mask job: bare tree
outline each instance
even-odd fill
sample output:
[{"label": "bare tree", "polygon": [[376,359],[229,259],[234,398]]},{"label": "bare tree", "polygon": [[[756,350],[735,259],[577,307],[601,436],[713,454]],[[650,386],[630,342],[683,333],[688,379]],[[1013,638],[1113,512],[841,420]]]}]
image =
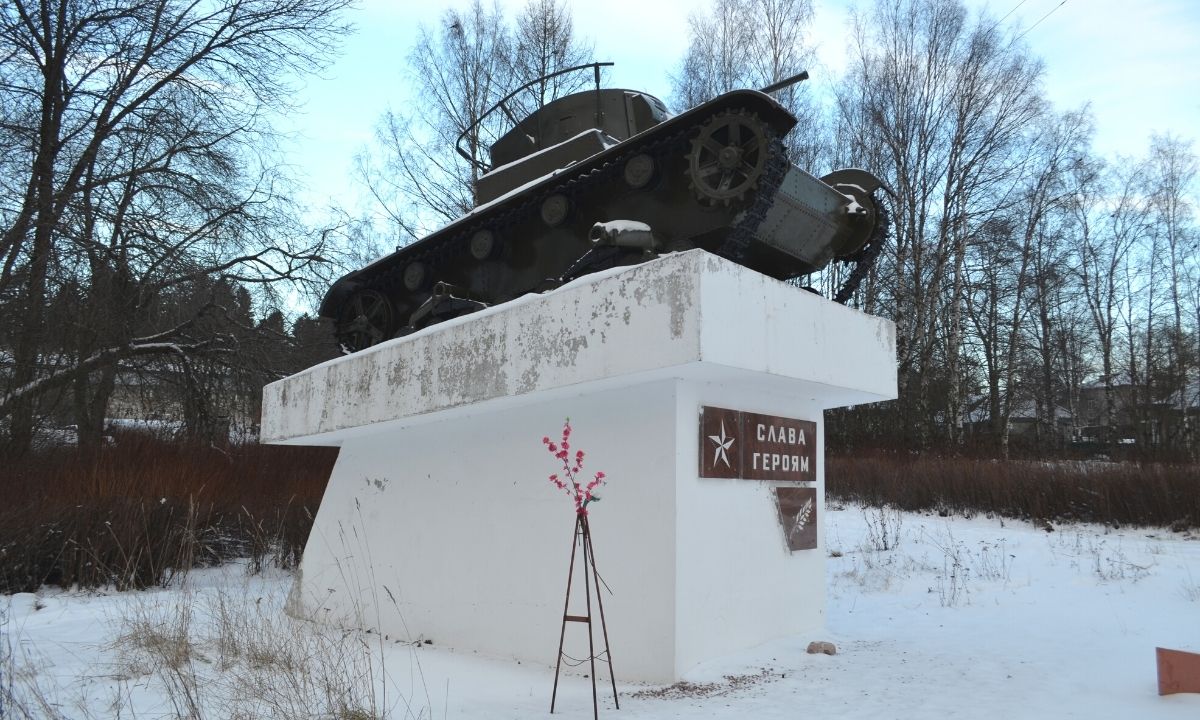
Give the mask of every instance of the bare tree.
[{"label": "bare tree", "polygon": [[690,42],[678,72],[672,76],[674,102],[681,110],[693,107],[728,91],[749,86],[752,81],[751,42],[753,34],[752,0],[713,0],[710,12],[691,13],[688,19]]},{"label": "bare tree", "polygon": [[[752,71],[751,87],[760,88],[785,79],[812,67],[815,57],[808,35],[814,15],[812,0],[754,0],[752,35],[749,53]],[[784,139],[789,156],[795,164],[815,171],[830,164],[828,121],[807,84],[794,84],[776,92],[773,97],[797,117],[797,127]]]},{"label": "bare tree", "polygon": [[[813,17],[812,0],[714,0],[709,12],[693,13],[689,18],[690,47],[672,78],[674,103],[682,109],[693,107],[731,90],[746,88],[761,88],[806,70],[814,57],[807,36]],[[792,160],[803,167],[816,168],[826,154],[827,142],[824,118],[806,86],[798,83],[778,91],[774,97],[799,118],[797,129],[788,135],[785,142]]]},{"label": "bare tree", "polygon": [[1068,242],[1070,207],[1070,168],[1084,164],[1090,153],[1089,145],[1093,130],[1090,115],[1084,110],[1055,116],[1037,128],[1039,137],[1033,181],[1025,197],[1026,219],[1032,223],[1033,234],[1027,247],[1030,257],[1030,322],[1021,331],[1028,339],[1033,357],[1030,364],[1031,383],[1038,423],[1038,444],[1046,450],[1054,436],[1059,406],[1066,407],[1074,414],[1075,402],[1082,379],[1082,361],[1078,338],[1081,321],[1081,305],[1074,301],[1074,277],[1067,269],[1071,264],[1071,248]]},{"label": "bare tree", "polygon": [[[1194,262],[1187,270],[1184,280],[1184,289],[1182,293],[1188,306],[1191,342],[1188,352],[1192,360],[1192,367],[1197,368],[1195,375],[1200,376],[1200,267]],[[1194,461],[1200,453],[1200,444],[1197,440],[1198,429],[1195,425],[1197,419],[1189,414],[1185,414],[1186,429],[1184,438],[1185,446]],[[1181,398],[1183,409],[1200,407],[1200,377],[1193,382],[1189,382]],[[1195,230],[1191,235],[1192,247],[1196,247]]]},{"label": "bare tree", "polygon": [[[215,339],[187,340],[183,335],[194,319],[169,327],[138,325],[138,311],[165,290],[214,275],[263,284],[291,275],[317,258],[312,248],[297,247],[275,235],[282,199],[265,158],[256,152],[270,137],[263,110],[286,107],[290,89],[284,79],[318,67],[343,29],[336,15],[350,0],[223,0],[202,4],[181,4],[165,0],[48,0],[38,3],[16,0],[0,4],[0,57],[6,57],[0,87],[10,175],[19,200],[5,209],[0,234],[0,297],[11,320],[7,330],[14,363],[7,391],[0,399],[0,413],[8,415],[12,447],[28,447],[38,395],[98,372],[97,397],[79,401],[82,414],[93,419],[104,403],[105,374],[125,358],[148,354],[185,353],[214,345]],[[105,318],[92,324],[73,356],[50,357],[47,301],[77,287],[81,306]]]},{"label": "bare tree", "polygon": [[374,146],[360,152],[356,159],[357,175],[370,196],[371,215],[367,218],[369,225],[362,230],[371,236],[372,245],[400,247],[461,216],[474,206],[474,173],[453,150],[453,140],[423,140],[424,135],[430,132],[426,119],[409,117],[388,109],[381,118],[376,128]]},{"label": "bare tree", "polygon": [[1088,308],[1095,339],[1100,355],[1100,378],[1105,390],[1104,419],[1109,439],[1114,440],[1117,434],[1116,411],[1119,402],[1114,390],[1120,379],[1117,375],[1117,345],[1120,314],[1129,301],[1126,273],[1129,268],[1128,259],[1134,245],[1144,231],[1146,215],[1140,189],[1140,169],[1134,164],[1118,164],[1106,175],[1101,167],[1088,163],[1080,163],[1072,168],[1071,185],[1072,194],[1071,205],[1078,258],[1076,269],[1081,291]]},{"label": "bare tree", "polygon": [[[1091,132],[1084,115],[1070,113],[1062,117],[1049,117],[1028,127],[1030,145],[1020,151],[1025,157],[1020,183],[1009,196],[1012,201],[1001,208],[987,226],[994,231],[967,246],[968,267],[964,271],[965,304],[986,361],[988,404],[993,440],[1001,455],[1008,457],[1010,420],[1015,407],[1032,399],[1042,413],[1053,413],[1054,400],[1049,390],[1039,396],[1040,387],[1028,376],[1040,353],[1043,372],[1050,373],[1053,349],[1050,345],[1050,299],[1053,269],[1047,265],[1055,215],[1065,203],[1064,172],[1085,150]],[[1040,341],[1036,348],[1031,339],[1031,328]]]},{"label": "bare tree", "polygon": [[[1059,118],[1052,116],[1030,126],[1031,145],[1021,153],[1026,156],[1020,183],[1002,214],[1008,218],[1008,234],[999,241],[1008,246],[1007,254],[994,254],[995,248],[970,244],[967,254],[976,254],[981,266],[975,270],[986,277],[1007,277],[1002,293],[982,292],[968,272],[966,280],[966,304],[989,359],[989,408],[992,436],[1001,455],[1008,457],[1010,421],[1016,403],[1034,400],[1041,420],[1053,417],[1054,397],[1045,385],[1052,381],[1046,376],[1041,389],[1028,374],[1038,355],[1043,372],[1049,375],[1054,351],[1050,343],[1050,283],[1060,282],[1048,262],[1055,253],[1051,236],[1056,212],[1062,208],[1067,193],[1063,181],[1066,170],[1085,152],[1090,133],[1085,114],[1069,113]],[[1003,308],[1003,317],[993,316],[997,323],[980,325],[980,318],[973,311],[981,295],[986,308]]]},{"label": "bare tree", "polygon": [[[508,93],[548,72],[569,67],[590,53],[590,44],[576,37],[568,4],[546,0],[531,0],[518,18],[515,33],[511,30],[498,3],[486,8],[480,0],[472,0],[464,10],[446,10],[437,29],[422,28],[418,41],[409,55],[410,76],[418,90],[420,106],[407,113],[387,111],[379,123],[373,148],[359,155],[359,175],[387,226],[382,232],[402,246],[463,215],[475,206],[474,185],[480,174],[479,164],[488,164],[490,144],[512,126],[516,113],[529,111],[578,87],[579,78],[569,75],[533,86],[508,112],[495,112],[481,123],[485,113]],[[455,146],[461,134],[467,158],[460,157]]]},{"label": "bare tree", "polygon": [[[438,37],[423,29],[417,46],[410,55],[412,70],[420,80],[423,100],[427,105],[422,112],[441,149],[451,149],[460,134],[466,132],[465,142],[467,151],[473,161],[485,161],[489,143],[507,128],[507,119],[500,113],[486,125],[477,124],[487,110],[513,87],[514,79],[511,57],[513,50],[510,34],[498,4],[487,11],[479,0],[474,0],[464,13],[450,9],[443,17],[443,27]],[[472,184],[477,179],[478,171],[474,164],[467,164],[464,169]]]},{"label": "bare tree", "polygon": [[[381,232],[396,239],[396,246],[405,244],[468,212],[474,205],[474,184],[479,174],[476,163],[485,162],[489,142],[504,128],[502,116],[486,126],[475,125],[488,108],[507,93],[512,84],[511,37],[498,3],[486,8],[480,0],[474,0],[463,10],[451,9],[444,12],[436,28],[421,27],[417,43],[408,56],[410,75],[418,91],[418,106],[402,113],[389,109],[379,121],[374,149],[361,152],[358,162],[359,174],[388,225]],[[464,133],[468,161],[455,152],[458,137]]]},{"label": "bare tree", "polygon": [[[517,19],[514,36],[516,80],[522,84],[540,79],[562,70],[591,62],[594,50],[590,42],[580,40],[575,36],[571,12],[566,0],[529,0]],[[523,95],[515,99],[526,114],[538,109],[551,100],[581,89],[591,81],[590,77],[577,73],[569,73],[537,82]]]},{"label": "bare tree", "polygon": [[[1164,267],[1163,281],[1168,295],[1170,315],[1163,329],[1167,337],[1165,365],[1158,375],[1162,385],[1156,393],[1159,399],[1176,408],[1184,409],[1184,422],[1180,424],[1176,432],[1189,451],[1194,449],[1194,429],[1190,424],[1186,409],[1190,399],[1187,395],[1189,381],[1199,380],[1197,358],[1187,337],[1184,306],[1188,292],[1186,284],[1196,276],[1198,244],[1194,226],[1191,199],[1200,165],[1190,143],[1173,136],[1154,135],[1151,139],[1150,152],[1146,167],[1146,192],[1150,199],[1152,215],[1151,233],[1160,251],[1150,256],[1151,267]],[[1148,328],[1153,327],[1154,319],[1148,319]]]},{"label": "bare tree", "polygon": [[[850,138],[852,157],[869,158],[897,197],[892,209],[894,250],[885,261],[891,279],[887,302],[898,324],[903,426],[914,430],[910,441],[925,445],[931,438],[933,417],[959,417],[962,399],[960,364],[963,347],[964,270],[968,243],[976,227],[1009,202],[1020,180],[1028,146],[1023,132],[1044,111],[1038,83],[1042,67],[999,23],[984,16],[971,21],[964,6],[956,0],[879,0],[869,12],[854,16],[853,61],[838,96],[841,122]],[[955,424],[948,421],[949,439],[953,441]]]}]

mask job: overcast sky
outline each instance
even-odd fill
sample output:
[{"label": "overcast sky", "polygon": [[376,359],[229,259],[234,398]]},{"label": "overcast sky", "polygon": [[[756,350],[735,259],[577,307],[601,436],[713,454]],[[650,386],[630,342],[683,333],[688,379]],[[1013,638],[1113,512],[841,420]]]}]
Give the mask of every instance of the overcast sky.
[{"label": "overcast sky", "polygon": [[[1109,156],[1143,154],[1152,132],[1168,132],[1194,139],[1200,136],[1200,0],[968,0],[969,4],[1028,30],[1023,40],[1045,61],[1046,94],[1062,110],[1091,103],[1097,126],[1096,149]],[[463,6],[466,1],[413,3],[409,0],[365,0],[348,15],[357,30],[346,40],[340,58],[318,79],[309,79],[298,98],[304,106],[285,123],[296,136],[284,149],[307,188],[306,196],[316,212],[332,202],[351,206],[357,190],[351,177],[352,157],[371,141],[374,125],[388,105],[402,109],[407,97],[406,58],[420,24],[436,28],[446,7]],[[687,45],[686,20],[689,13],[709,5],[703,0],[575,0],[572,4],[577,34],[594,40],[597,60],[615,62],[609,85],[639,89],[669,100],[669,72],[675,68]],[[870,2],[843,0],[814,0],[817,11],[813,31],[821,65],[811,68],[814,83],[828,82],[845,67],[844,40],[850,7],[869,8]],[[514,16],[526,0],[502,0],[501,4]]]}]

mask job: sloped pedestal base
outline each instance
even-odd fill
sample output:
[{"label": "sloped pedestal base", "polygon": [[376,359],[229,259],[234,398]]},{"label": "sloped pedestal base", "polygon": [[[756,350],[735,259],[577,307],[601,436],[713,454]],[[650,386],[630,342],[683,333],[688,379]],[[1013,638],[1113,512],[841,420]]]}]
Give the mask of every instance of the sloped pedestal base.
[{"label": "sloped pedestal base", "polygon": [[[587,452],[585,472],[605,471],[610,482],[590,517],[599,573],[613,594],[603,596],[615,668],[620,679],[670,683],[698,662],[823,625],[825,548],[818,529],[816,549],[790,551],[774,497],[779,482],[700,477],[701,452],[715,452],[699,431],[699,411],[707,405],[816,422],[812,482],[782,484],[816,487],[815,522],[823,514],[823,409],[895,397],[894,326],[695,250],[583,279],[547,295],[531,296],[324,364],[266,387],[262,431],[265,442],[339,445],[341,450],[303,559],[292,597],[292,611],[332,622],[377,629],[385,635],[554,665],[575,516],[569,499],[546,480],[558,467],[540,440],[557,437],[567,416],[574,426],[573,447]],[[568,632],[566,652],[577,659],[588,655],[585,632]]]}]

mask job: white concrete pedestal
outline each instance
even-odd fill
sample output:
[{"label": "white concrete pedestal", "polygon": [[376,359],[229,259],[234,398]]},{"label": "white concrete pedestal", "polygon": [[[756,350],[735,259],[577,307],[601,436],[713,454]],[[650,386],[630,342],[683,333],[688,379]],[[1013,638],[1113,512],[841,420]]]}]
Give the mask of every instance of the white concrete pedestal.
[{"label": "white concrete pedestal", "polygon": [[[815,550],[788,552],[769,482],[699,478],[699,409],[709,405],[816,421],[818,519],[823,512],[823,409],[896,397],[893,324],[871,317],[697,250],[591,276],[546,295],[531,296],[318,366],[266,387],[261,431],[265,442],[342,447],[292,591],[293,611],[339,623],[376,628],[387,635],[554,665],[574,520],[570,500],[546,480],[559,467],[540,442],[544,435],[557,440],[565,416],[573,423],[572,448],[587,452],[585,474],[603,469],[610,481],[590,516],[598,569],[614,594],[603,596],[617,679],[672,682],[696,663],[778,637],[822,627],[824,614],[824,538]],[[568,654],[586,656],[586,626],[573,623],[567,627]],[[582,592],[576,592],[572,610],[581,610]]]}]

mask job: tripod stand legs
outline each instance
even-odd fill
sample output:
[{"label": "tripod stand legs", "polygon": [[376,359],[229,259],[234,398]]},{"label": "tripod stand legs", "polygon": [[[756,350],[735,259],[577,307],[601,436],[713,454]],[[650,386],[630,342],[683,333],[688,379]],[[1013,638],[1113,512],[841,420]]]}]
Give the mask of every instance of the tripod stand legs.
[{"label": "tripod stand legs", "polygon": [[[596,658],[591,610],[591,588],[594,580],[596,591],[596,597],[604,641],[605,661],[608,663],[615,705],[619,710],[619,703],[612,665],[612,661],[600,590],[601,582],[595,565],[594,554],[589,527],[586,515],[577,514],[572,543],[572,549],[558,652],[550,713],[554,712],[556,701],[558,683],[563,657],[563,649],[565,638],[565,629],[568,622],[582,622],[588,625],[589,658],[591,672],[594,718],[598,718],[598,699],[595,666]],[[583,555],[586,615],[569,615],[569,608],[576,550],[580,544],[583,549]]]}]

